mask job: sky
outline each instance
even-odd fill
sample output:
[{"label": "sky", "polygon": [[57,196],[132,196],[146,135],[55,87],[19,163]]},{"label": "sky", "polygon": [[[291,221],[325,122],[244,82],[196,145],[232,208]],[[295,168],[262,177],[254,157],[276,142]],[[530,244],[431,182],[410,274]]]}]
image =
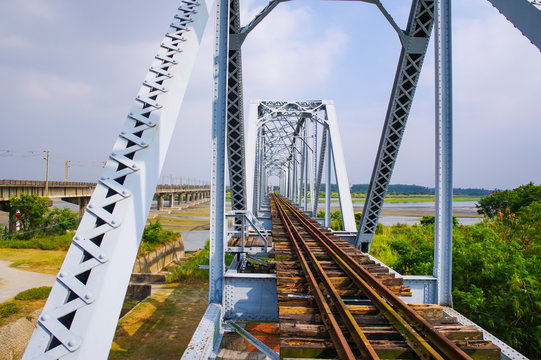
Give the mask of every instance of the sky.
[{"label": "sky", "polygon": [[[65,0],[5,0],[0,15],[0,77],[5,83],[0,89],[0,178],[43,180],[45,175],[44,150],[50,150],[50,180],[64,180],[64,161],[70,160],[69,181],[95,181],[101,173],[101,164],[108,156],[136,94],[180,1],[162,0],[69,1]],[[335,102],[350,183],[369,183],[400,51],[398,36],[373,5],[360,2],[296,0],[280,4],[248,37],[243,46],[243,66],[245,107],[253,99],[282,100],[330,99]],[[485,0],[453,0],[454,179],[455,187],[511,188],[530,182],[541,183],[541,115],[538,110],[541,92],[541,52],[534,46]],[[211,162],[212,67],[214,24],[209,22],[162,173],[164,182],[209,181]],[[434,55],[431,41],[391,182],[434,186]],[[383,2],[399,25],[404,29],[409,11],[409,1],[388,0]],[[267,4],[267,0],[241,0],[243,25],[247,23]]]}]

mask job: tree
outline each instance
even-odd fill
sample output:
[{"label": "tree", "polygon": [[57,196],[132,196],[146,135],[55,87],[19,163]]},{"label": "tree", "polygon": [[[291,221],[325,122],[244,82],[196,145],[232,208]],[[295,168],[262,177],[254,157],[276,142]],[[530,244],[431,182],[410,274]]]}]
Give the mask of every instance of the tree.
[{"label": "tree", "polygon": [[21,230],[26,231],[33,230],[43,226],[44,222],[44,216],[49,210],[48,205],[49,199],[41,197],[37,195],[28,195],[21,193],[19,197],[10,198],[10,207],[12,210],[10,213],[10,221],[15,221],[15,212],[18,211],[20,212],[19,220],[21,225]]},{"label": "tree", "polygon": [[541,186],[537,186],[532,182],[518,187],[514,189],[495,192],[479,200],[478,204],[476,206],[478,209],[478,213],[484,215],[489,218],[496,217],[498,213],[507,214],[516,214],[522,207],[530,205],[533,202],[541,202]]}]

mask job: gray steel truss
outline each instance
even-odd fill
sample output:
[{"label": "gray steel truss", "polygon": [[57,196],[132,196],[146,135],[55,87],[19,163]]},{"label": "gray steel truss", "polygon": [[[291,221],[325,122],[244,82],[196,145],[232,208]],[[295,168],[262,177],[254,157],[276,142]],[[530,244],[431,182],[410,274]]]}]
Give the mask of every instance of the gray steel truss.
[{"label": "gray steel truss", "polygon": [[[354,233],[356,229],[349,184],[334,105],[332,101],[258,101],[251,104],[250,130],[247,149],[258,149],[255,157],[251,157],[247,165],[248,171],[248,182],[254,189],[254,213],[258,213],[262,206],[261,190],[266,188],[268,184],[265,180],[272,176],[287,179],[280,182],[280,192],[288,197],[293,202],[314,216],[318,208],[322,174],[325,169],[330,174],[331,159],[337,179],[340,205],[342,213],[343,229]],[[330,186],[326,188],[326,202],[330,202]],[[325,156],[329,165],[325,167]],[[329,148],[332,149],[329,154],[325,155]]]},{"label": "gray steel truss", "polygon": [[397,157],[416,88],[430,37],[434,20],[434,0],[413,0],[408,23],[405,31],[397,30],[402,44],[402,50],[400,56],[394,83],[376,158],[357,236],[356,247],[367,253],[373,238]]},{"label": "gray steel truss", "polygon": [[144,80],[115,144],[81,221],[23,357],[25,359],[105,359],[108,355],[126,291],[159,176],[199,47],[212,4],[211,0],[182,0],[177,12]]},{"label": "gray steel truss", "polygon": [[541,51],[541,2],[532,0],[487,0],[503,15],[533,44]]},{"label": "gray steel truss", "polygon": [[231,198],[231,206],[232,210],[246,210],[246,182],[244,144],[243,92],[242,89],[242,76],[241,43],[232,40],[241,33],[239,0],[231,0],[229,12],[229,34],[227,94],[227,143],[229,175]]},{"label": "gray steel truss", "polygon": [[452,306],[452,233],[453,223],[452,219],[453,177],[452,119],[452,59],[451,46],[452,42],[451,35],[451,0],[436,0],[435,54],[435,107],[436,133],[435,194],[434,263],[433,274],[437,279],[436,302],[441,305]]}]

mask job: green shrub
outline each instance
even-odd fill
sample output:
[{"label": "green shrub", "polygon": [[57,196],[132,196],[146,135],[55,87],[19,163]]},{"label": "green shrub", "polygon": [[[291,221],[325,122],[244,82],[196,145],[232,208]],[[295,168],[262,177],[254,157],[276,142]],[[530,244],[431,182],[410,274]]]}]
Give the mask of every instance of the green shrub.
[{"label": "green shrub", "polygon": [[19,311],[19,307],[16,303],[12,302],[8,302],[6,303],[0,304],[0,318],[4,318],[9,316]]},{"label": "green shrub", "polygon": [[149,223],[145,228],[143,233],[139,250],[138,256],[143,256],[157,249],[162,245],[169,243],[181,237],[180,234],[170,230],[164,229],[163,228],[159,219],[154,222],[150,221]]},{"label": "green shrub", "polygon": [[47,286],[41,286],[43,287],[32,288],[21,292],[16,295],[15,298],[17,300],[24,300],[43,299],[47,298],[52,288]]},{"label": "green shrub", "polygon": [[[172,282],[190,279],[204,280],[208,280],[209,276],[209,269],[200,269],[198,265],[209,265],[210,242],[208,239],[204,248],[198,252],[184,263],[169,271],[167,277],[169,282]],[[230,265],[234,259],[234,255],[225,253],[225,265]]]},{"label": "green shrub", "polygon": [[[455,226],[453,230],[453,296],[455,308],[464,315],[521,352],[529,358],[541,358],[541,258],[541,202],[533,202],[500,220],[489,220],[470,226]],[[422,226],[400,224],[395,226],[383,226],[382,234],[376,234],[370,252],[392,268],[403,274],[422,275],[432,274],[434,226],[429,224]]]}]

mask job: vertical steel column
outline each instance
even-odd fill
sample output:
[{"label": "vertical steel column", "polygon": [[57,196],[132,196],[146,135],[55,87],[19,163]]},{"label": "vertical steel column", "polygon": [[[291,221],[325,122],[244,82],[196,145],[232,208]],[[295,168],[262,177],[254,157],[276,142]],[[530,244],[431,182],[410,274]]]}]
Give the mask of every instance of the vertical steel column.
[{"label": "vertical steel column", "polygon": [[[322,130],[322,136],[321,144],[319,152],[319,163],[317,166],[317,177],[316,181],[315,188],[317,192],[317,201],[314,205],[314,208],[312,209],[314,216],[317,214],[319,203],[319,199],[320,191],[322,180],[323,173],[325,166],[325,155],[327,147],[327,127],[325,126]],[[317,146],[317,143],[314,145]]]},{"label": "vertical steel column", "polygon": [[303,208],[304,206],[304,211],[308,211],[308,195],[309,173],[309,166],[310,162],[309,155],[308,139],[309,131],[310,124],[308,119],[305,119],[304,124],[304,133],[303,154],[304,170],[303,168],[304,173],[303,190],[304,203]]},{"label": "vertical steel column", "polygon": [[310,209],[312,212],[312,216],[316,216],[318,200],[319,196],[319,190],[316,191],[315,186],[317,166],[317,122],[313,119],[311,120],[312,132],[312,148],[309,154],[311,159],[310,164]]},{"label": "vertical steel column", "polygon": [[453,179],[452,122],[452,52],[451,23],[451,0],[436,0],[435,50],[436,102],[436,177],[436,202],[434,260],[434,276],[438,279],[437,286],[437,302],[441,305],[452,306],[452,231],[453,221],[452,217]]},{"label": "vertical steel column", "polygon": [[305,174],[306,164],[305,166],[306,160],[306,147],[305,128],[303,128],[303,132],[302,135],[299,131],[299,136],[303,139],[301,142],[302,151],[300,153],[300,172],[299,195],[299,205],[301,208],[304,207],[303,201],[304,203],[305,189]]},{"label": "vertical steel column", "polygon": [[323,101],[326,106],[327,120],[329,127],[329,141],[332,146],[332,154],[334,166],[334,170],[338,187],[340,206],[342,217],[343,230],[353,232],[357,230],[354,215],[350,189],[344,155],[338,126],[336,113],[334,105],[331,101]]},{"label": "vertical steel column", "polygon": [[[330,139],[328,139],[326,143],[326,156],[327,160],[326,173],[326,179],[325,202],[325,226],[330,227],[331,195],[332,168],[332,155],[331,157],[332,150],[331,146],[332,146]],[[329,132],[328,128],[324,130],[327,134]],[[327,139],[331,136],[327,135]]]},{"label": "vertical steel column", "polygon": [[248,134],[246,144],[246,150],[245,154],[246,160],[246,170],[247,174],[246,178],[247,210],[254,213],[255,209],[255,189],[256,183],[255,179],[256,169],[257,141],[258,126],[257,125],[259,120],[258,117],[259,101],[252,101],[250,104],[249,113]]},{"label": "vertical steel column", "polygon": [[[246,177],[245,166],[244,133],[243,96],[242,77],[241,42],[233,40],[241,33],[240,18],[239,0],[230,0],[229,27],[228,62],[227,101],[227,143],[229,176],[231,199],[231,206],[232,210],[246,210]],[[240,219],[234,221],[238,223]]]},{"label": "vertical steel column", "polygon": [[223,298],[225,266],[224,262],[225,248],[225,190],[225,167],[227,116],[228,41],[229,9],[229,0],[218,0],[216,4],[216,36],[214,66],[214,92],[212,136],[211,206],[210,226],[210,245],[209,303],[222,304]]}]

